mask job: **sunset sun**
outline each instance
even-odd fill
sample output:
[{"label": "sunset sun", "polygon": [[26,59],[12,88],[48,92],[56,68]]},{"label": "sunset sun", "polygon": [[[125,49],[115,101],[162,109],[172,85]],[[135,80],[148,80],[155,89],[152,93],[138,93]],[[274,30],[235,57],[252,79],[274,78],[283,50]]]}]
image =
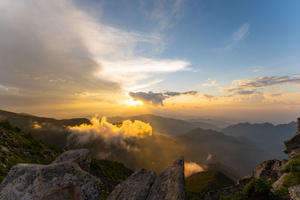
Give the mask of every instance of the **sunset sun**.
[{"label": "sunset sun", "polygon": [[132,97],[131,99],[129,99],[126,101],[125,102],[126,104],[132,106],[143,105],[143,102],[138,100],[134,100]]}]

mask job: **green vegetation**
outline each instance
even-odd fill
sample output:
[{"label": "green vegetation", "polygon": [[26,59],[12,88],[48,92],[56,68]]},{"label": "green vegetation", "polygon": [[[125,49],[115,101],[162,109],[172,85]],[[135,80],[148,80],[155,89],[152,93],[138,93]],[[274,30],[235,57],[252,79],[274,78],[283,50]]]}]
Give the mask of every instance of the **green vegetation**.
[{"label": "green vegetation", "polygon": [[299,155],[294,159],[290,162],[290,163],[285,166],[285,171],[286,173],[293,172],[300,172],[300,157]]},{"label": "green vegetation", "polygon": [[288,189],[284,187],[280,188],[279,190],[275,190],[274,192],[271,191],[272,187],[272,183],[270,181],[260,178],[258,179],[254,179],[249,182],[244,188],[243,191],[235,193],[234,195],[223,197],[221,197],[221,200],[288,200],[290,199]]},{"label": "green vegetation", "polygon": [[44,143],[32,137],[31,133],[25,133],[17,127],[13,126],[6,120],[1,122],[0,123],[0,183],[4,179],[8,172],[15,164],[20,163],[31,163],[48,164],[52,162],[55,158],[63,152],[63,150],[55,146]]},{"label": "green vegetation", "polygon": [[268,160],[265,167],[266,170],[270,170],[272,166],[276,161],[274,160]]},{"label": "green vegetation", "polygon": [[110,193],[111,193],[115,186],[124,181],[131,175],[134,171],[124,166],[124,164],[117,162],[108,160],[104,160],[92,159],[91,165],[90,166],[91,170],[91,174],[92,174],[101,178],[102,184],[101,199],[106,199]]},{"label": "green vegetation", "polygon": [[291,187],[300,184],[300,156],[297,156],[297,157],[290,162],[290,163],[285,166],[285,172],[288,173],[284,178],[283,182],[283,186],[289,188],[287,187]]},{"label": "green vegetation", "polygon": [[[0,182],[2,182],[6,176],[8,172],[15,164],[22,163],[50,164],[57,156],[63,153],[63,149],[43,142],[34,138],[30,133],[24,133],[20,128],[13,126],[6,120],[1,122],[0,123]],[[106,199],[116,185],[123,181],[133,173],[133,170],[127,168],[121,163],[108,160],[100,160],[92,158],[91,167],[91,174],[97,176],[101,179],[102,183],[102,191],[101,195],[102,199]]]},{"label": "green vegetation", "polygon": [[211,171],[206,171],[194,174],[186,178],[186,187],[189,200],[204,199],[204,195],[209,191],[220,189],[231,186],[236,184],[235,181],[231,180],[231,179],[221,172],[216,170],[209,170]]}]

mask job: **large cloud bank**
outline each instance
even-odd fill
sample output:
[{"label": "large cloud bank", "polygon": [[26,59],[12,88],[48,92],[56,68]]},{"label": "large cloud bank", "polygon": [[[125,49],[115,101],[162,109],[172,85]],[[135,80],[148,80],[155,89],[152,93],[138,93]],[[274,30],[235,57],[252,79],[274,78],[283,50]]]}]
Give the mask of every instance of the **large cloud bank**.
[{"label": "large cloud bank", "polygon": [[109,146],[113,145],[113,146],[131,151],[132,150],[139,150],[126,144],[125,140],[132,138],[143,138],[147,136],[152,136],[152,127],[147,123],[142,122],[137,120],[133,122],[130,120],[124,120],[121,126],[117,126],[106,121],[106,117],[102,117],[100,121],[97,115],[91,119],[91,124],[82,124],[79,126],[69,126],[68,128],[71,132],[70,138],[76,139],[74,141],[80,145],[87,144],[95,140],[104,140],[105,144]]}]

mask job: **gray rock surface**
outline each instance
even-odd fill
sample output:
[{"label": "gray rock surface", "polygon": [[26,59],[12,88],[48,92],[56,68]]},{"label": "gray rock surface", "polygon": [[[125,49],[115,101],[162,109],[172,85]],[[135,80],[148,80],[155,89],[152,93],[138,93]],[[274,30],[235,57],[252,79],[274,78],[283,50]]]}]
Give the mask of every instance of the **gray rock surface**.
[{"label": "gray rock surface", "polygon": [[91,157],[90,151],[86,149],[78,149],[74,150],[70,150],[65,152],[55,159],[52,163],[52,164],[66,162],[71,162],[76,163],[79,167],[85,171],[89,172],[90,169]]},{"label": "gray rock surface", "polygon": [[272,184],[272,186],[273,190],[277,190],[281,188],[283,186],[283,182],[284,178],[288,173],[284,173],[279,179]]},{"label": "gray rock surface", "polygon": [[118,199],[127,200],[142,200],[146,199],[155,180],[156,175],[155,172],[144,169],[140,169],[133,174],[124,182],[118,185],[109,196],[106,200],[114,200]]},{"label": "gray rock surface", "polygon": [[161,172],[160,172],[151,188],[150,192],[147,198],[147,200],[160,200],[164,199],[164,200],[168,199],[173,200],[183,200],[187,199],[186,186],[185,188],[184,166],[184,159],[185,158],[181,157],[173,163],[168,169]]},{"label": "gray rock surface", "polygon": [[272,180],[276,179],[276,180],[284,174],[284,170],[285,164],[289,161],[287,160],[280,161],[278,160],[269,160],[263,162],[257,167],[254,169],[253,174],[254,178],[262,178],[268,180]]},{"label": "gray rock surface", "polygon": [[300,200],[300,185],[296,185],[298,186],[295,186],[288,188],[290,196],[291,199],[294,200]]},{"label": "gray rock surface", "polygon": [[284,142],[287,151],[290,152],[293,150],[298,149],[300,149],[300,118],[297,118],[297,128],[296,132],[294,136],[285,141]]},{"label": "gray rock surface", "polygon": [[[60,163],[57,161],[49,165],[27,164],[19,164],[14,166],[0,185],[0,199],[11,200],[19,199],[26,200],[41,200],[39,199],[48,200],[89,200],[100,199],[101,189],[101,181],[84,171],[74,162],[64,160]],[[63,154],[69,154],[67,151]]]}]

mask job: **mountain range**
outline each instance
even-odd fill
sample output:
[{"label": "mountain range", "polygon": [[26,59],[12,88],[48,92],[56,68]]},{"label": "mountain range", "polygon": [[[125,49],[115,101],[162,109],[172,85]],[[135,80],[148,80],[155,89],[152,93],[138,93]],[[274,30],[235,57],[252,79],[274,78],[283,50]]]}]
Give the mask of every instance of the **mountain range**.
[{"label": "mountain range", "polygon": [[[202,166],[215,163],[221,163],[225,168],[229,168],[236,177],[241,177],[250,173],[252,169],[262,161],[275,158],[281,158],[286,156],[281,151],[283,141],[295,132],[296,126],[295,122],[276,126],[269,124],[238,124],[229,126],[223,129],[216,125],[203,122],[199,119],[188,121],[181,120],[152,115],[142,115],[126,117],[111,117],[106,120],[111,123],[119,123],[128,119],[133,120],[139,120],[150,124],[153,129],[153,135],[142,138],[130,138],[124,140],[126,147],[130,147],[130,150],[124,149],[120,143],[107,144],[101,137],[95,138],[83,144],[78,143],[75,137],[69,137],[73,134],[66,127],[84,124],[90,124],[89,120],[84,118],[66,119],[61,120],[39,117],[28,114],[21,114],[5,111],[0,111],[0,118],[9,120],[12,124],[21,128],[27,132],[31,132],[33,136],[46,142],[52,144],[65,148],[85,148],[90,149],[94,157],[108,159],[124,163],[128,167],[135,170],[143,167],[151,170],[160,171],[166,168],[175,160],[180,156],[184,156],[187,162],[194,162]],[[214,130],[206,128],[215,126]]]}]

